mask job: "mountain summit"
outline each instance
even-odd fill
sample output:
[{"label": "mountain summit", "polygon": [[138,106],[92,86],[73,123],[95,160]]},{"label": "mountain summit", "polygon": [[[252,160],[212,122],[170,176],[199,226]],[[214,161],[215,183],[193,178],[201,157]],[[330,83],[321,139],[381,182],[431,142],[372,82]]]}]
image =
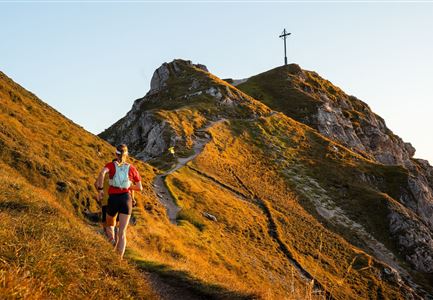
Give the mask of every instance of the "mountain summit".
[{"label": "mountain summit", "polygon": [[[314,280],[316,289],[336,299],[359,298],[407,298],[432,297],[433,227],[432,167],[425,161],[412,158],[416,150],[388,129],[383,119],[373,113],[367,104],[347,94],[314,72],[304,70],[295,64],[276,68],[241,81],[222,80],[207,71],[207,67],[182,60],[175,60],[157,69],[152,78],[151,89],[143,98],[136,100],[130,112],[99,136],[111,143],[128,143],[136,156],[165,171],[158,186],[169,196],[160,198],[175,204],[180,211],[174,214],[175,218],[191,223],[199,229],[224,235],[230,233],[245,237],[247,244],[268,253],[263,242],[264,235],[271,240],[281,257],[277,263],[286,266],[278,273],[284,278],[292,268],[305,280]],[[241,202],[255,208],[256,217],[238,215],[235,208]],[[256,251],[237,248],[245,256],[254,258]],[[276,289],[283,293],[287,291],[282,282]],[[169,147],[174,147],[176,155],[169,155]],[[205,220],[210,214],[213,218],[210,226]],[[223,239],[228,247],[236,241]]]},{"label": "mountain summit", "polygon": [[405,143],[388,128],[382,118],[371,111],[368,105],[353,96],[349,96],[340,89],[314,72],[303,70],[296,64],[279,67],[252,77],[236,86],[241,90],[260,100],[271,108],[281,111],[290,117],[314,128],[324,135],[361,154],[388,165],[405,164],[413,157],[415,150],[410,143]]}]

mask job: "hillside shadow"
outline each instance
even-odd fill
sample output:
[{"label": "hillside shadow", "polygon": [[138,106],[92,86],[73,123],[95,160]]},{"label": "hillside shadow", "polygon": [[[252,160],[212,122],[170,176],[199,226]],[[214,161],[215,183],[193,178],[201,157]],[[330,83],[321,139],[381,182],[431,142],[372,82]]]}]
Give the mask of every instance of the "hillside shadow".
[{"label": "hillside shadow", "polygon": [[[156,274],[163,283],[176,289],[178,293],[183,292],[193,299],[231,299],[236,300],[257,299],[261,299],[257,294],[248,294],[229,290],[221,286],[214,284],[206,283],[194,277],[187,272],[174,269],[167,265],[155,262],[132,258],[132,262],[141,270],[149,273]],[[177,295],[180,297],[183,295]]]}]

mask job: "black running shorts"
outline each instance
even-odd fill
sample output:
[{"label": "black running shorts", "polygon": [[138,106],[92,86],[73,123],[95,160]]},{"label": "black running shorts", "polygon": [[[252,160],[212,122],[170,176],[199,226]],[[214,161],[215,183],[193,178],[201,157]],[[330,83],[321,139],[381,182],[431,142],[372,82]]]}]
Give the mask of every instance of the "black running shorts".
[{"label": "black running shorts", "polygon": [[101,222],[104,223],[106,222],[106,215],[107,209],[107,205],[103,205],[105,206],[102,206]]},{"label": "black running shorts", "polygon": [[117,214],[120,213],[128,215],[131,215],[132,211],[132,199],[129,193],[123,193],[121,194],[110,194],[108,199],[108,203],[107,214],[113,217]]}]

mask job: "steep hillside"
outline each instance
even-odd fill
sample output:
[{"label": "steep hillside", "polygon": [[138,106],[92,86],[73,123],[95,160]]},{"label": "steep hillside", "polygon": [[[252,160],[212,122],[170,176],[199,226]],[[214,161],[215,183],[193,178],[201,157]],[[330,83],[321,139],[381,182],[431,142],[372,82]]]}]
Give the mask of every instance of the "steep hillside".
[{"label": "steep hillside", "polygon": [[96,208],[91,185],[102,162],[109,159],[113,150],[109,145],[71,122],[0,72],[0,186],[0,235],[2,242],[0,248],[0,298],[4,299],[91,298],[158,298],[143,274],[135,268],[123,263],[114,255],[107,242],[78,216]]},{"label": "steep hillside", "polygon": [[[410,173],[404,184],[409,188],[404,192],[400,192],[397,199],[405,206],[410,209],[424,221],[431,231],[433,231],[433,180],[433,169],[426,160],[414,159],[415,149],[410,143],[406,143],[389,129],[381,117],[372,112],[368,105],[353,96],[349,96],[340,89],[314,72],[303,70],[297,65],[293,64],[287,66],[279,67],[252,77],[237,86],[241,90],[260,100],[271,108],[282,112],[298,121],[308,125],[316,129],[322,134],[333,140],[338,142],[365,157],[386,165],[401,165]],[[433,264],[429,261],[425,263],[416,263],[418,269],[429,272],[433,272]],[[421,252],[415,256],[425,256]],[[403,243],[411,243],[407,241]]]},{"label": "steep hillside", "polygon": [[16,171],[1,162],[0,175],[1,184],[0,201],[0,237],[2,241],[0,248],[0,299],[49,299],[106,298],[116,297],[123,298],[138,298],[155,299],[159,298],[141,272],[130,266],[120,262],[104,239],[83,223],[69,210],[58,203],[58,199],[44,189],[37,188],[31,184]]},{"label": "steep hillside", "polygon": [[[152,183],[158,170],[138,161],[134,161],[143,177],[144,193],[138,196],[138,207],[134,209],[136,224],[128,229],[129,239],[126,256],[127,262],[120,262],[107,243],[97,232],[98,228],[84,217],[92,217],[100,209],[94,199],[93,181],[100,167],[112,157],[113,149],[109,144],[87,132],[57,112],[1,73],[0,84],[0,116],[1,172],[0,212],[2,219],[0,234],[4,241],[0,249],[1,278],[0,291],[1,298],[112,298],[215,299],[246,299],[259,298],[270,299],[314,297],[322,292],[317,285],[312,286],[288,259],[279,242],[269,230],[269,220],[260,207],[246,201],[239,201],[237,194],[220,188],[205,180],[191,184],[189,196],[204,201],[210,196],[203,194],[203,185],[214,199],[220,199],[220,203],[211,201],[212,205],[218,205],[218,221],[204,218],[205,211],[194,207],[184,208],[178,216],[177,225],[171,224],[166,211],[154,193]],[[196,118],[194,112],[180,108],[173,113],[169,110],[158,110],[160,114],[174,125],[181,139],[178,145],[187,156],[191,151],[188,141],[195,142],[196,131],[183,133],[182,129],[195,128],[188,120]],[[225,104],[232,106],[232,114],[250,119],[269,112],[269,109],[247,96],[234,105],[224,102],[215,108],[212,103],[204,109],[222,111]],[[225,88],[225,83],[211,76],[203,79],[218,83]],[[168,166],[170,161],[164,161],[164,155],[159,162]],[[176,122],[176,116],[185,121],[181,125]],[[232,89],[233,95],[240,93]]]},{"label": "steep hillside", "polygon": [[[133,160],[143,177],[144,193],[138,196],[138,206],[133,212],[137,223],[128,229],[127,261],[121,262],[105,240],[97,233],[99,229],[93,221],[87,221],[86,217],[93,217],[99,208],[94,198],[95,192],[92,186],[98,171],[106,162],[111,160],[115,148],[70,121],[0,72],[0,143],[1,147],[0,182],[0,234],[2,241],[0,248],[0,299],[29,298],[45,299],[49,298],[68,299],[86,298],[151,299],[155,298],[170,299],[195,299],[199,298],[220,299],[240,299],[289,294],[289,288],[293,287],[291,294],[305,293],[307,287],[297,276],[288,274],[280,275],[285,266],[284,258],[274,247],[270,238],[263,234],[266,241],[255,248],[244,239],[252,254],[244,258],[245,253],[233,251],[240,240],[233,235],[226,237],[216,230],[198,229],[189,222],[176,226],[170,224],[164,208],[158,201],[151,184],[157,170],[144,163]],[[246,208],[244,217],[252,221],[258,210]],[[276,262],[275,266],[269,267],[265,254]],[[275,278],[275,282],[260,283],[262,278]],[[240,264],[241,259],[246,261],[245,267]],[[207,221],[202,221],[205,226],[209,226]]]},{"label": "steep hillside", "polygon": [[[204,66],[181,60],[163,65],[155,72],[149,94],[135,102],[131,112],[100,135],[112,143],[126,142],[130,144],[136,155],[154,165],[170,170],[162,179],[170,196],[163,199],[172,199],[181,209],[177,216],[177,225],[172,229],[194,228],[207,238],[201,254],[214,252],[231,266],[227,272],[242,282],[247,281],[257,288],[269,285],[274,287],[266,293],[272,298],[288,294],[292,288],[290,276],[297,273],[299,284],[313,279],[313,290],[336,299],[358,298],[383,299],[431,297],[431,263],[433,255],[433,235],[428,223],[402,199],[408,199],[412,203],[417,200],[412,196],[409,171],[401,166],[388,166],[378,162],[372,154],[361,152],[331,140],[310,127],[297,122],[276,110],[283,110],[284,106],[273,106],[265,101],[274,111],[226,82],[220,80],[206,70]],[[302,118],[313,118],[315,98],[299,109]],[[173,169],[172,164],[178,160],[190,160],[185,167]],[[177,158],[170,157],[166,149],[173,145],[177,152]],[[198,156],[191,156],[198,144],[201,152]],[[270,273],[261,273],[268,268]],[[220,266],[221,261],[212,266]]]},{"label": "steep hillside", "polygon": [[339,88],[335,86],[330,82],[322,78],[315,72],[303,70],[295,64],[279,67],[252,77],[236,86],[240,89],[258,99],[270,107],[284,113],[291,118],[315,128],[324,135],[368,157],[373,158],[384,164],[402,164],[414,155],[415,149],[408,143],[404,143],[399,137],[395,135],[386,127],[385,122],[381,117],[373,113],[367,104],[352,96],[347,95]]},{"label": "steep hillside", "polygon": [[[345,146],[366,158],[382,164],[393,166],[398,165],[403,167],[402,171],[408,175],[400,177],[400,183],[393,187],[394,198],[407,208],[414,212],[421,220],[430,236],[433,229],[431,216],[433,212],[433,187],[432,168],[427,161],[413,158],[415,150],[410,143],[406,143],[389,129],[382,118],[371,111],[367,104],[353,96],[349,96],[340,89],[314,72],[303,70],[297,65],[293,64],[274,69],[251,77],[237,85],[238,88],[266,104],[273,109],[279,110],[290,117],[314,128],[327,137]],[[433,270],[432,266],[431,254],[426,254],[425,249],[433,246],[431,242],[418,247],[412,235],[404,237],[395,234],[402,225],[396,220],[392,225],[394,238],[400,240],[400,250],[417,270],[431,274]],[[367,181],[379,183],[379,179],[374,176],[365,178]],[[402,249],[417,249],[409,254]]]}]

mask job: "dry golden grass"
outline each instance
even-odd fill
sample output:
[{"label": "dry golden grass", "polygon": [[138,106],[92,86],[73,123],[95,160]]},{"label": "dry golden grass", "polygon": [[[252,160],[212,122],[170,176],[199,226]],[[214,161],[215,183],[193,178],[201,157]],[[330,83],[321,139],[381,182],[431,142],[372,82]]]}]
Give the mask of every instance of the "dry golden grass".
[{"label": "dry golden grass", "polygon": [[[307,127],[279,114],[254,121],[231,121],[219,123],[211,129],[212,141],[193,163],[167,177],[168,187],[182,208],[178,227],[169,223],[165,210],[155,195],[151,185],[157,170],[146,164],[133,160],[143,178],[144,192],[138,196],[138,207],[133,210],[138,224],[128,229],[128,244],[126,258],[136,266],[119,262],[105,241],[79,218],[84,209],[98,211],[92,184],[98,171],[112,156],[113,148],[65,118],[0,73],[0,98],[8,102],[0,107],[0,159],[15,170],[4,166],[0,172],[0,181],[8,185],[1,193],[0,212],[2,219],[0,238],[11,241],[0,249],[2,267],[0,281],[4,297],[102,298],[111,290],[113,298],[140,298],[152,296],[153,292],[137,269],[156,273],[173,279],[193,289],[199,295],[230,298],[297,299],[321,298],[314,294],[311,286],[299,277],[288,260],[286,251],[337,299],[356,298],[399,298],[399,290],[389,282],[376,280],[382,265],[360,249],[349,243],[350,237],[326,228],[309,202],[302,198],[279,162],[297,163],[320,177],[326,177],[323,170],[343,170],[341,177],[358,168],[373,168],[369,161],[339,145],[339,153],[331,151],[333,144]],[[201,70],[188,70],[208,85],[215,85],[241,103],[238,109],[224,114],[224,107],[216,108],[196,102],[184,107],[180,103],[170,102],[177,110],[159,110],[158,115],[168,121],[180,136],[186,137],[186,148],[191,147],[194,130],[203,126],[208,113],[221,113],[223,117],[249,118],[269,114],[268,108],[217,78]],[[170,92],[173,99],[185,92],[180,81]],[[215,215],[218,221],[214,222],[204,217],[204,212]],[[59,190],[58,182],[66,183],[66,191]],[[191,78],[187,76],[183,80],[190,85]]]},{"label": "dry golden grass", "polygon": [[[107,243],[84,224],[80,216],[85,209],[95,212],[100,210],[94,199],[95,192],[92,184],[100,168],[112,158],[113,148],[65,118],[31,94],[14,83],[1,73],[0,96],[2,100],[0,107],[0,142],[2,147],[1,160],[13,169],[8,169],[6,165],[2,169],[18,179],[19,191],[12,188],[13,183],[3,188],[2,235],[4,241],[11,240],[0,251],[3,264],[2,271],[3,296],[18,296],[77,298],[105,298],[111,292],[114,298],[142,298],[151,293],[145,280],[139,278],[136,270],[118,262],[116,254],[111,252]],[[138,225],[129,229],[130,245],[128,252],[133,253],[135,249],[146,259],[151,259],[154,264],[169,263],[180,271],[184,268],[176,264],[182,252],[185,257],[191,257],[192,266],[188,270],[195,277],[204,278],[214,272],[209,268],[203,273],[202,266],[207,265],[209,257],[203,256],[203,252],[190,251],[190,243],[198,250],[206,246],[201,236],[195,234],[196,228],[186,226],[179,230],[169,224],[164,209],[153,193],[151,185],[155,172],[147,165],[134,160],[143,178],[144,192],[137,195],[139,206],[133,211],[138,220]],[[226,287],[231,287],[229,278],[234,277],[228,269],[217,276],[220,282],[228,283]],[[33,203],[36,207],[43,204],[47,207],[33,211]],[[21,257],[13,256],[24,248]],[[195,235],[194,239],[189,238],[191,231]],[[20,173],[28,182],[18,176],[16,172]],[[104,261],[109,265],[103,269]],[[46,212],[48,218],[42,218]],[[213,283],[211,279],[205,282]]]},{"label": "dry golden grass", "polygon": [[[102,298],[108,295],[107,289],[116,298],[141,298],[152,293],[138,273],[126,263],[120,264],[106,242],[84,223],[80,216],[86,208],[94,212],[100,210],[93,197],[95,193],[92,184],[99,169],[112,158],[113,148],[106,143],[66,119],[34,96],[3,75],[0,82],[1,112],[0,142],[2,147],[1,160],[12,168],[2,167],[13,179],[3,192],[2,197],[3,204],[1,212],[3,219],[1,233],[2,240],[11,240],[0,251],[2,262],[2,295],[10,297],[71,298]],[[261,281],[268,282],[269,276],[274,276],[283,286],[280,273],[284,273],[284,264],[280,266],[275,265],[273,271],[266,271],[266,246],[277,259],[279,253],[262,243],[262,249],[251,254],[239,250],[235,233],[229,233],[228,237],[220,236],[218,226],[209,231],[213,224],[205,219],[206,227],[202,232],[185,220],[178,228],[169,223],[164,208],[155,197],[151,185],[155,172],[148,165],[134,161],[143,178],[144,192],[138,195],[139,205],[133,212],[138,219],[137,226],[130,227],[128,235],[128,259],[139,262],[145,260],[148,265],[168,265],[179,278],[191,276],[197,280],[192,283],[211,293],[235,295],[241,298],[253,293],[267,298],[285,294],[268,284],[262,286]],[[182,121],[185,135],[191,135],[188,124],[192,122],[191,128],[202,126],[201,118],[193,113],[181,113],[181,120],[170,114],[173,122]],[[243,270],[243,263],[249,263],[256,260],[261,276],[256,276],[254,267],[249,266]],[[239,216],[254,222],[254,209],[245,216]],[[238,200],[227,194],[226,205],[233,201],[236,208]],[[58,182],[66,183],[66,191],[58,190]],[[247,246],[249,237],[245,236],[243,243]],[[207,188],[205,183],[199,182],[200,188]],[[13,189],[15,179],[19,190]],[[22,256],[14,256],[17,250]],[[176,272],[185,271],[188,276]],[[104,261],[110,265],[104,268]],[[222,287],[215,288],[215,283]]]},{"label": "dry golden grass", "polygon": [[[202,240],[203,245],[201,251],[197,253],[196,257],[211,257],[211,261],[205,260],[202,276],[210,276],[205,274],[213,270],[214,282],[223,282],[230,278],[230,282],[244,288],[252,288],[265,294],[272,290],[272,295],[284,295],[284,291],[288,292],[290,279],[287,275],[290,266],[276,248],[277,246],[268,235],[267,223],[260,211],[255,205],[244,200],[214,184],[208,179],[201,177],[190,170],[185,169],[169,177],[169,185],[176,196],[183,209],[195,212],[194,218],[181,221],[181,227],[190,227],[196,223],[205,225],[203,231],[195,230]],[[214,222],[206,219],[202,214],[205,212],[215,215],[218,221]],[[273,276],[273,281],[262,280]],[[178,183],[177,187],[174,182]]]},{"label": "dry golden grass", "polygon": [[[95,199],[96,194],[93,184],[98,173],[107,162],[111,161],[114,155],[114,148],[107,143],[66,118],[43,102],[34,95],[24,89],[0,72],[0,97],[2,101],[0,107],[0,145],[2,149],[0,156],[1,160],[15,169],[32,184],[45,189],[50,192],[65,206],[72,209],[80,215],[84,210],[98,211],[99,207]],[[131,159],[145,179],[150,181],[154,174],[153,169],[148,165]],[[147,192],[152,188],[147,186]],[[63,183],[65,188],[61,188]]]},{"label": "dry golden grass", "polygon": [[42,189],[33,187],[14,170],[0,163],[0,217],[2,221],[0,225],[0,251],[1,255],[0,264],[0,299],[15,299],[19,298],[34,299],[60,298],[64,299],[139,298],[157,298],[145,277],[126,262],[120,261],[106,241],[91,228],[77,219],[73,212],[60,206],[55,198],[48,192]]},{"label": "dry golden grass", "polygon": [[[233,187],[245,194],[250,193],[269,204],[271,213],[278,227],[278,233],[294,258],[337,299],[356,298],[377,298],[379,294],[394,298],[402,297],[398,285],[382,280],[377,276],[385,266],[319,223],[313,209],[305,210],[300,200],[294,196],[297,192],[289,183],[276,164],[278,143],[285,142],[280,153],[287,151],[284,155],[286,160],[297,156],[301,150],[316,158],[325,156],[313,156],[320,146],[309,140],[305,141],[312,130],[307,127],[289,120],[280,115],[274,115],[271,127],[270,120],[264,119],[257,123],[239,121],[228,124],[222,123],[211,129],[213,141],[207,145],[204,151],[192,164],[196,168],[226,185]],[[342,153],[341,162],[333,167],[329,162],[326,166],[334,168],[344,165],[352,166],[368,162],[352,152]],[[289,133],[288,135],[278,134],[272,135],[268,131],[279,125],[281,131]],[[309,157],[303,153],[302,159],[298,159],[298,164]],[[286,141],[278,141],[273,138],[285,136]],[[191,176],[184,176],[183,181],[190,180]],[[268,148],[275,148],[273,152],[267,152]]]}]

